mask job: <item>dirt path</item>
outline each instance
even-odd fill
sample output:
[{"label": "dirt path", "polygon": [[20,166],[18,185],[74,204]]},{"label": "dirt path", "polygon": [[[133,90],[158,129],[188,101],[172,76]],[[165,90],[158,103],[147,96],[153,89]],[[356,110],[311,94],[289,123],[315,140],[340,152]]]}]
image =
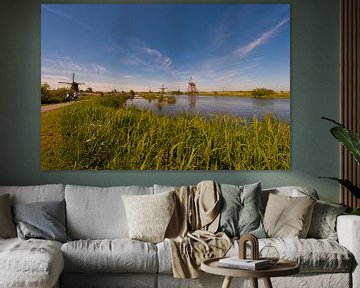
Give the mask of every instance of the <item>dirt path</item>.
[{"label": "dirt path", "polygon": [[62,103],[52,104],[44,106],[41,107],[41,113],[49,111],[63,107],[74,103],[76,102],[69,102],[65,103]]}]

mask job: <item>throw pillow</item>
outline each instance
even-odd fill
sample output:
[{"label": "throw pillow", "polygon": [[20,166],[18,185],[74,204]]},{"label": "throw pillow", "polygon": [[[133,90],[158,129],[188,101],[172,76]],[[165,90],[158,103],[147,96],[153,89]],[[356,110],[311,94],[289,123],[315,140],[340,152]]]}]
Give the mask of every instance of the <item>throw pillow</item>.
[{"label": "throw pillow", "polygon": [[296,197],[282,196],[273,194],[269,194],[269,197],[264,216],[264,227],[269,237],[290,238],[297,237],[302,238],[306,238],[309,228],[313,210],[316,200],[308,196],[304,197]]},{"label": "throw pillow", "polygon": [[266,234],[262,224],[260,213],[260,204],[261,182],[240,186],[221,184],[222,200],[222,208],[220,214],[220,224],[218,230],[226,233],[230,237],[239,237],[244,234],[250,233],[259,238],[265,238]]},{"label": "throw pillow", "polygon": [[129,229],[129,238],[154,243],[161,242],[164,238],[167,227],[174,211],[175,203],[173,196],[174,191],[152,195],[126,195],[122,196],[125,208]]},{"label": "throw pillow", "polygon": [[58,241],[63,243],[71,240],[70,239],[65,232],[65,201],[50,201],[46,202],[37,202],[26,204],[15,204],[13,207],[13,213],[18,235],[19,238],[26,239],[35,238]]},{"label": "throw pillow", "polygon": [[10,197],[8,193],[4,195],[0,196],[0,238],[11,238],[16,237],[16,231],[12,216],[11,211]]},{"label": "throw pillow", "polygon": [[318,239],[328,239],[337,240],[336,224],[336,220],[338,216],[346,211],[347,207],[343,205],[336,204],[318,200],[315,205],[312,217],[310,228],[308,233],[308,237]]}]

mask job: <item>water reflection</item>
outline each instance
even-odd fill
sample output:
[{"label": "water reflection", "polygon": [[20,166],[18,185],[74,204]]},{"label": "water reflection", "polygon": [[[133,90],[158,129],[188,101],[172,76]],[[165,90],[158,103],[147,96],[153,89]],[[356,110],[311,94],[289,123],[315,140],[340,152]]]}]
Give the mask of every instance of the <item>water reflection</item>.
[{"label": "water reflection", "polygon": [[266,114],[271,113],[285,120],[290,120],[290,99],[264,99],[248,97],[211,96],[191,95],[147,95],[137,97],[128,100],[127,105],[134,105],[141,108],[148,108],[159,113],[166,113],[172,115],[183,112],[188,113],[200,113],[200,115],[207,116],[213,114],[225,114],[247,118],[251,118],[254,116],[261,118]]}]

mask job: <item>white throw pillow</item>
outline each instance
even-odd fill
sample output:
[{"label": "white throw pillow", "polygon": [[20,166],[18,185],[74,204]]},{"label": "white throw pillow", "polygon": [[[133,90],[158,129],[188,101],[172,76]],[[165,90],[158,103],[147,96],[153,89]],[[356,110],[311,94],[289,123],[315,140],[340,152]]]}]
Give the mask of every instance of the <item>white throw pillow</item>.
[{"label": "white throw pillow", "polygon": [[165,233],[173,213],[175,205],[175,202],[173,196],[174,191],[152,195],[126,195],[122,196],[126,212],[129,229],[129,238],[154,243],[161,242],[164,238]]}]

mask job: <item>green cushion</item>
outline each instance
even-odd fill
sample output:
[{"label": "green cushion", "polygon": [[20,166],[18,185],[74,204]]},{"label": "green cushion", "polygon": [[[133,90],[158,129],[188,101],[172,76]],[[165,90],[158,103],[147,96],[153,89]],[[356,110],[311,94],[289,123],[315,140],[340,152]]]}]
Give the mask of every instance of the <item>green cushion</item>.
[{"label": "green cushion", "polygon": [[221,190],[223,198],[220,219],[219,231],[225,232],[230,237],[239,237],[244,234],[252,234],[258,238],[266,238],[266,234],[262,224],[260,213],[261,182],[256,182],[258,183],[240,186],[224,184],[221,185]]}]

